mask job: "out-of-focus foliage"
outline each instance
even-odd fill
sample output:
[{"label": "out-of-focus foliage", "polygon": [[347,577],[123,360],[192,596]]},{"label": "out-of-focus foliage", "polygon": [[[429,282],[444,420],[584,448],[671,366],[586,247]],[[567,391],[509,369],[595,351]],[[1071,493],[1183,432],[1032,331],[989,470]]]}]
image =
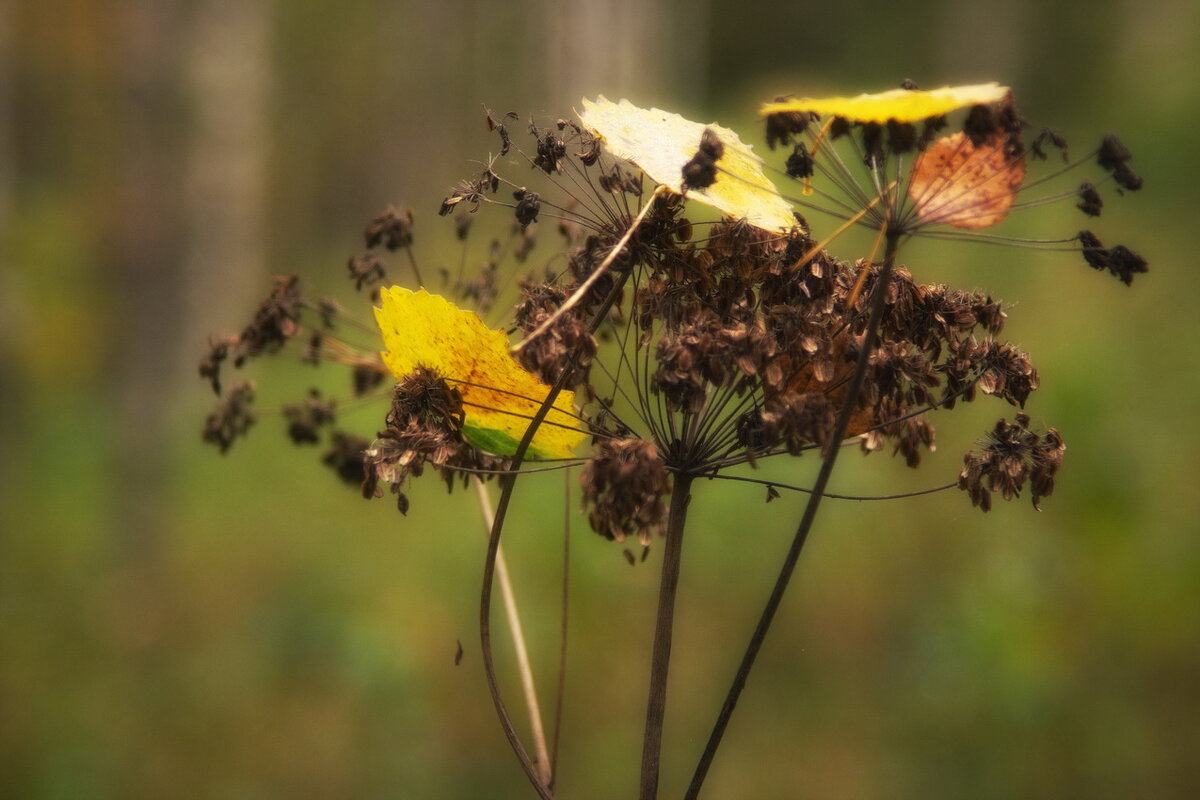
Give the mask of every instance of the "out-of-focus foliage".
[{"label": "out-of-focus foliage", "polygon": [[[711,797],[1190,798],[1199,780],[1193,748],[1200,737],[1200,597],[1197,285],[1190,272],[1196,199],[1200,8],[1183,0],[991,4],[945,0],[915,12],[890,3],[817,4],[663,0],[490,4],[428,0],[289,3],[11,0],[0,10],[0,794],[27,798],[524,796],[524,780],[508,754],[483,686],[475,634],[483,534],[472,502],[430,483],[414,488],[409,516],[337,485],[314,454],[283,443],[283,421],[267,417],[225,459],[201,448],[198,427],[212,396],[193,372],[207,333],[236,330],[276,272],[299,270],[315,285],[348,295],[342,274],[365,221],[390,202],[416,208],[416,247],[430,263],[458,265],[452,224],[434,215],[443,193],[493,147],[480,106],[565,117],[581,96],[601,93],[725,123],[754,144],[759,103],[784,93],[851,95],[909,78],[926,87],[994,80],[1013,87],[1024,115],[1066,132],[1074,152],[1115,128],[1133,148],[1147,187],[1135,197],[1108,197],[1115,237],[1137,243],[1154,270],[1129,288],[1085,268],[1076,255],[915,242],[904,255],[918,278],[981,286],[1016,305],[1005,333],[1030,351],[1043,380],[1028,410],[1069,442],[1057,489],[1040,514],[1019,502],[979,516],[959,494],[881,503],[827,504],[706,789]],[[799,513],[795,497],[764,504],[756,488],[700,484],[684,562],[665,750],[664,793],[679,794]],[[559,786],[567,798],[630,796],[634,785],[658,554],[632,569],[614,544],[583,534],[573,544],[572,654]],[[523,483],[507,541],[544,691],[552,685],[563,476],[540,476]],[[954,479],[963,453],[1003,412],[985,404],[939,425],[939,449],[915,475],[877,459],[839,463],[836,491],[885,494]],[[1057,234],[1079,214],[1068,204],[1012,215],[1004,230],[1036,238]],[[273,365],[264,406],[302,394],[312,374]],[[362,408],[344,420],[370,436],[385,410]],[[777,479],[806,483],[817,463],[799,460]],[[834,249],[851,258],[870,246],[847,240]]]}]

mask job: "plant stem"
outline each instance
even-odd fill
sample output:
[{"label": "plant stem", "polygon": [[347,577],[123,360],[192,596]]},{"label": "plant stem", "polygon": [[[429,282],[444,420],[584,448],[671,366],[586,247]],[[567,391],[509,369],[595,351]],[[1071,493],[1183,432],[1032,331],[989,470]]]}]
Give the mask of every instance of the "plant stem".
[{"label": "plant stem", "polygon": [[674,478],[663,559],[655,634],[653,643],[649,690],[642,755],[640,790],[639,800],[655,800],[658,788],[667,685],[673,633],[673,616],[679,578],[682,544],[693,476],[686,473],[677,473]]},{"label": "plant stem", "polygon": [[551,743],[550,766],[551,777],[548,786],[552,792],[555,787],[563,711],[565,702],[566,670],[568,647],[570,584],[571,526],[571,491],[573,470],[567,467],[564,471],[563,555],[562,564],[562,578],[560,602],[560,644],[553,730]]},{"label": "plant stem", "polygon": [[[572,371],[577,352],[572,357],[572,364],[564,369],[530,422],[510,461],[512,471],[499,479],[501,490],[489,539],[480,594],[480,635],[481,651],[486,681],[504,734],[526,775],[542,800],[553,800],[553,791],[542,782],[532,761],[517,735],[505,703],[499,689],[491,643],[491,597],[499,543],[520,466],[537,430],[549,412],[555,400],[566,385]],[[589,332],[594,333],[603,322],[612,306],[621,295],[633,269],[620,273],[608,295],[596,310],[589,326]],[[647,202],[647,206],[631,225],[636,228],[648,213],[647,209],[658,196],[657,190]],[[630,238],[627,232],[620,246],[624,247]]]},{"label": "plant stem", "polygon": [[736,673],[683,800],[696,799],[763,642],[783,598],[796,564],[813,524],[840,449],[839,444],[843,439],[863,384],[875,338],[882,320],[896,252],[899,242],[899,234],[888,231],[884,258],[871,294],[869,319],[854,371],[831,435],[824,450],[822,464],[791,545],[782,565],[771,594],[765,606]]},{"label": "plant stem", "polygon": [[413,271],[416,280],[419,287],[424,288],[424,283],[416,260],[410,245],[404,248],[407,254],[408,259]]},{"label": "plant stem", "polygon": [[[548,752],[539,703],[525,639],[512,584],[503,551],[498,548],[496,558],[496,573],[506,617],[512,637],[518,669],[535,750],[537,771],[540,779],[549,787],[552,783],[552,766]],[[489,493],[486,484],[478,475],[474,480],[486,523],[485,536],[490,533],[494,520]]]}]

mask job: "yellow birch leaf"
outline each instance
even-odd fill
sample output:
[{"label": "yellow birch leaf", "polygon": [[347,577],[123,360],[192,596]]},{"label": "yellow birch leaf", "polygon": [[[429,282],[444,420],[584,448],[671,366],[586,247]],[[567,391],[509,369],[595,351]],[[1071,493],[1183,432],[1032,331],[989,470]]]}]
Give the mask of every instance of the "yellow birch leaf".
[{"label": "yellow birch leaf", "polygon": [[1008,154],[1004,138],[995,136],[975,146],[963,131],[949,136],[940,138],[928,146],[914,162],[908,191],[921,221],[927,224],[944,224],[967,229],[980,229],[997,223],[1007,215],[1027,171],[1024,157],[1013,157]]},{"label": "yellow birch leaf", "polygon": [[732,218],[743,219],[757,227],[776,233],[785,233],[798,226],[791,207],[763,172],[762,161],[733,131],[715,124],[705,125],[687,120],[677,114],[654,108],[642,109],[625,100],[615,103],[600,95],[596,101],[582,99],[584,110],[579,115],[583,125],[599,136],[610,153],[634,163],[655,182],[678,193],[682,185],[682,169],[697,152],[704,130],[711,129],[722,142],[725,151],[717,163],[720,170],[714,183],[706,188],[689,190],[686,196],[711,206]]},{"label": "yellow birch leaf", "polygon": [[[512,455],[531,420],[550,390],[510,356],[506,332],[489,329],[476,314],[459,308],[441,296],[395,286],[381,291],[381,306],[373,310],[386,348],[381,354],[386,366],[399,381],[420,366],[429,368],[461,392],[465,410],[464,438],[475,447],[497,455]],[[569,458],[586,434],[578,429],[580,422],[573,415],[574,392],[564,390],[559,394],[528,448],[529,456],[545,458]]]},{"label": "yellow birch leaf", "polygon": [[1004,100],[1010,93],[1009,88],[993,83],[924,90],[896,89],[874,94],[863,94],[853,97],[805,98],[767,103],[759,110],[762,117],[777,113],[800,112],[812,112],[820,115],[840,117],[859,122],[885,123],[891,119],[902,123],[919,121],[932,117],[941,116],[967,106],[992,104]]}]

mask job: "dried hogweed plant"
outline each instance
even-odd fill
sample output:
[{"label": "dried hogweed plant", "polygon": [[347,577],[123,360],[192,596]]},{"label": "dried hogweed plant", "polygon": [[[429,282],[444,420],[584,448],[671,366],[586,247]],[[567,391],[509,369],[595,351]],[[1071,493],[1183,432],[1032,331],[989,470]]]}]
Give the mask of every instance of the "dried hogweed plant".
[{"label": "dried hogweed plant", "polygon": [[[1007,239],[986,230],[1018,208],[1071,199],[1085,215],[1099,216],[1103,190],[1132,191],[1141,187],[1126,148],[1111,135],[1086,157],[1070,163],[1064,138],[1049,130],[1031,135],[1006,88],[993,84],[922,91],[907,83],[897,90],[849,98],[781,99],[763,106],[767,146],[791,148],[782,166],[792,192],[780,193],[762,160],[730,130],[622,102],[584,100],[579,119],[527,126],[513,114],[486,117],[500,147],[440,205],[457,238],[469,244],[478,211],[511,214],[510,233],[489,241],[481,270],[440,268],[431,294],[414,255],[413,212],[388,209],[368,224],[364,252],[348,260],[349,278],[374,302],[375,331],[331,299],[308,299],[296,278],[280,278],[242,333],[212,343],[199,371],[223,400],[205,424],[204,437],[224,451],[255,422],[254,385],[244,381],[222,392],[222,366],[291,350],[312,363],[336,362],[349,368],[355,402],[389,405],[373,438],[337,429],[338,404],[318,391],[280,411],[296,444],[325,443],[324,462],[369,498],[391,493],[407,512],[406,482],[431,468],[451,487],[474,485],[480,493],[489,532],[481,597],[480,629],[484,668],[503,729],[535,792],[545,800],[557,796],[555,754],[547,744],[500,545],[511,498],[523,473],[577,467],[588,522],[610,541],[663,542],[663,561],[644,730],[639,798],[657,798],[675,600],[689,501],[697,479],[726,479],[765,486],[767,501],[788,489],[808,494],[792,543],[683,797],[697,797],[818,513],[842,448],[893,452],[914,468],[936,440],[930,416],[988,394],[1021,409],[1039,382],[1028,355],[998,338],[1007,316],[1002,304],[984,293],[919,282],[898,257],[910,238],[965,239],[1080,252],[1087,263],[1129,284],[1147,263],[1125,246],[1106,247],[1088,230],[1057,240]],[[994,426],[953,481],[929,491],[960,488],[979,509],[1028,491],[1035,507],[1052,492],[1066,446],[1056,430],[1036,431],[1021,411]],[[519,737],[499,689],[491,648],[493,579],[498,580],[518,649],[534,753]],[[788,486],[748,475],[764,460],[807,453],[820,462],[811,486]],[[840,233],[855,225],[873,231],[874,247],[851,262],[831,250]],[[1031,196],[1039,189],[1093,161],[1101,174],[1071,190]],[[418,289],[389,285],[389,256],[397,250]],[[820,239],[796,207],[832,216],[838,223]],[[481,319],[515,296],[507,329],[492,329]],[[529,260],[545,227],[557,229],[551,257]],[[484,486],[495,478],[501,490],[494,511]],[[1049,174],[1032,180],[1026,172],[1042,165]],[[382,346],[361,346],[367,336],[381,336]]]}]

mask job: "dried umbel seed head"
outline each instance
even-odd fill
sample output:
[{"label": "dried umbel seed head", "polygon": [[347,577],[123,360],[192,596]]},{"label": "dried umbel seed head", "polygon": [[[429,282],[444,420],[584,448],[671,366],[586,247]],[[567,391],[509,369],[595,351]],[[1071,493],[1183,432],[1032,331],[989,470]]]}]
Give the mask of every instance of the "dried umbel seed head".
[{"label": "dried umbel seed head", "polygon": [[288,424],[287,431],[289,437],[295,444],[316,444],[320,439],[320,429],[324,426],[332,424],[336,418],[336,402],[331,399],[323,399],[318,389],[312,388],[304,403],[283,405],[281,411]]},{"label": "dried umbel seed head", "polygon": [[541,200],[538,193],[522,188],[513,192],[513,198],[518,201],[515,210],[515,216],[520,225],[524,227],[536,222],[541,206]]},{"label": "dried umbel seed head", "polygon": [[[586,381],[591,363],[597,352],[598,344],[588,325],[588,321],[573,310],[559,316],[551,327],[533,339],[517,353],[520,364],[536,375],[541,382],[548,385],[554,385],[564,370],[571,369],[571,374],[565,385],[572,388]],[[516,308],[516,321],[519,329],[526,335],[537,329],[559,309],[570,293],[567,289],[547,284],[523,285],[522,298]]]},{"label": "dried umbel seed head", "polygon": [[945,361],[937,366],[937,371],[945,380],[942,403],[945,408],[952,408],[957,400],[969,401],[973,399],[976,386],[986,394],[998,396],[1013,405],[1023,407],[1029,395],[1039,384],[1038,373],[1026,354],[1008,344],[990,340],[979,341],[970,336],[958,346]]},{"label": "dried umbel seed head", "polygon": [[834,427],[836,414],[834,403],[826,394],[819,392],[787,393],[768,398],[755,420],[750,420],[740,429],[740,433],[746,440],[746,445],[755,449],[766,450],[782,445],[790,454],[797,455],[814,445],[824,445]]},{"label": "dried umbel seed head", "polygon": [[1133,275],[1148,272],[1148,263],[1139,254],[1122,245],[1118,245],[1111,248],[1105,248],[1099,238],[1090,231],[1085,230],[1078,233],[1078,238],[1085,261],[1096,270],[1107,270],[1127,285],[1132,284]]},{"label": "dried umbel seed head", "polygon": [[257,419],[253,409],[255,393],[254,383],[244,382],[234,385],[217,410],[207,417],[202,434],[203,440],[216,445],[222,454],[226,453],[237,438],[245,435]]},{"label": "dried umbel seed head", "polygon": [[712,311],[700,310],[675,331],[661,339],[657,348],[658,367],[653,377],[651,387],[665,396],[669,408],[695,414],[702,408],[710,387],[731,386],[743,379],[758,375],[774,357],[776,353],[773,339],[768,335],[760,317],[746,322],[738,320],[723,320]]},{"label": "dried umbel seed head", "polygon": [[654,533],[663,531],[668,510],[663,499],[670,490],[669,472],[659,456],[657,447],[651,442],[639,439],[602,439],[597,443],[593,457],[585,465],[580,478],[583,491],[583,505],[589,508],[588,517],[593,530],[611,540],[622,541],[629,535],[636,533],[643,544],[649,544]]},{"label": "dried umbel seed head", "polygon": [[389,428],[404,429],[411,424],[426,428],[433,432],[449,435],[457,435],[461,430],[465,416],[461,393],[429,369],[419,367],[402,381],[396,384],[391,408],[385,420]]},{"label": "dried umbel seed head", "polygon": [[386,375],[382,369],[375,365],[358,364],[354,367],[352,373],[352,388],[354,397],[361,397],[369,393],[382,383]]},{"label": "dried umbel seed head", "polygon": [[1006,316],[1001,303],[982,293],[968,292],[940,285],[914,285],[909,308],[889,319],[890,327],[889,336],[899,339],[906,339],[922,349],[932,359],[939,359],[945,347],[953,352],[966,335],[978,327],[994,336],[1002,330]]},{"label": "dried umbel seed head", "polygon": [[1141,188],[1144,180],[1129,167],[1128,161],[1132,159],[1132,154],[1116,136],[1110,134],[1104,138],[1098,152],[1098,162],[1101,167],[1109,171],[1118,185],[1123,188],[1131,191],[1135,191]]},{"label": "dried umbel seed head", "polygon": [[[780,144],[786,145],[793,143],[793,138],[803,134],[818,116],[809,112],[785,112],[769,115],[766,119],[766,140],[769,148],[773,150]],[[781,102],[787,99],[786,97],[777,97],[775,102]]]},{"label": "dried umbel seed head", "polygon": [[1100,216],[1101,210],[1103,206],[1103,201],[1099,193],[1091,182],[1084,182],[1079,188],[1077,192],[1079,199],[1076,207],[1089,216],[1096,217]]},{"label": "dried umbel seed head", "polygon": [[349,258],[347,262],[347,268],[349,276],[355,283],[355,288],[360,291],[365,287],[372,287],[385,281],[387,277],[384,263],[374,252],[366,252]]},{"label": "dried umbel seed head", "polygon": [[392,251],[411,246],[413,239],[413,213],[411,209],[405,209],[401,212],[389,206],[387,210],[373,218],[364,231],[365,244],[368,249],[374,248],[381,245]]},{"label": "dried umbel seed head", "polygon": [[450,463],[470,449],[460,433],[465,416],[460,393],[427,368],[419,368],[395,386],[391,409],[386,418],[387,428],[379,433],[375,441],[365,448],[362,457],[365,473],[363,493],[367,498],[379,495],[379,484],[389,485],[402,512],[407,512],[408,499],[400,489],[409,476],[420,477],[427,462],[439,467]]},{"label": "dried umbel seed head", "polygon": [[1017,413],[1013,422],[999,420],[979,451],[968,452],[964,458],[964,467],[958,479],[958,486],[969,494],[973,504],[986,512],[991,508],[991,494],[998,491],[1006,501],[1017,497],[1027,481],[1030,485],[1032,503],[1038,509],[1040,499],[1051,494],[1054,487],[1054,477],[1062,463],[1065,445],[1060,435],[1051,427],[1043,435],[1029,429],[1029,416]]},{"label": "dried umbel seed head", "polygon": [[[578,284],[583,284],[591,277],[615,246],[618,239],[607,231],[602,235],[588,235],[582,246],[570,254],[568,261],[568,272]],[[577,306],[580,314],[589,314],[608,297],[614,288],[617,274],[628,271],[634,262],[627,249],[619,252],[611,264],[611,268],[599,278],[593,281],[589,289]]]},{"label": "dried umbel seed head", "polygon": [[215,393],[219,396],[221,392],[220,370],[221,366],[228,357],[231,344],[236,344],[236,340],[227,340],[210,341],[208,351],[199,364],[198,372],[200,377],[209,381]]},{"label": "dried umbel seed head", "polygon": [[322,461],[333,470],[342,481],[353,486],[361,486],[366,476],[364,469],[364,455],[371,443],[364,438],[342,431],[335,431],[331,434],[329,447],[322,456]]},{"label": "dried umbel seed head", "polygon": [[1032,158],[1044,161],[1047,157],[1045,150],[1047,143],[1059,150],[1064,162],[1069,161],[1069,151],[1067,139],[1056,131],[1046,128],[1033,139],[1029,146],[1029,153]]},{"label": "dried umbel seed head", "polygon": [[717,180],[717,167],[716,163],[724,154],[724,145],[716,133],[710,128],[706,128],[702,135],[699,147],[692,159],[685,163],[682,169],[682,184],[685,189],[702,189],[710,186]]},{"label": "dried umbel seed head", "polygon": [[248,357],[278,352],[285,344],[301,330],[300,317],[305,304],[301,291],[299,278],[295,275],[275,277],[272,293],[260,304],[251,323],[243,330],[236,343],[234,365],[240,367]]},{"label": "dried umbel seed head", "polygon": [[519,115],[512,111],[506,112],[498,121],[491,111],[485,109],[487,130],[492,131],[496,131],[501,140],[501,147],[499,155],[503,156],[507,155],[512,145],[511,138],[507,128],[507,123],[519,119]]},{"label": "dried umbel seed head", "polygon": [[464,203],[470,204],[471,210],[476,212],[488,193],[495,194],[499,188],[499,178],[489,165],[475,178],[463,181],[451,194],[443,200],[438,212],[440,216],[446,216],[456,209],[459,204]]},{"label": "dried umbel seed head", "polygon": [[[548,175],[562,171],[561,164],[567,155],[566,142],[551,130],[543,130],[537,140],[535,157],[533,159],[533,165],[541,169]],[[531,125],[531,132],[536,134],[540,131]]]},{"label": "dried umbel seed head", "polygon": [[992,105],[976,105],[971,108],[962,129],[975,147],[998,137],[1005,141],[1005,148],[1010,156],[1018,157],[1024,154],[1024,147],[1021,136],[1026,124],[1010,101]]},{"label": "dried umbel seed head", "polygon": [[788,176],[794,179],[802,179],[811,177],[814,173],[815,167],[815,160],[807,148],[802,144],[797,144],[786,162],[785,171]]},{"label": "dried umbel seed head", "polygon": [[408,476],[421,477],[426,463],[445,464],[465,446],[461,438],[442,431],[422,426],[414,419],[402,427],[389,426],[364,452],[363,459],[366,478],[363,484],[363,495],[368,498],[380,495],[379,484],[389,485],[392,492],[398,496],[398,506],[403,514],[407,511],[408,501],[401,489]]}]

